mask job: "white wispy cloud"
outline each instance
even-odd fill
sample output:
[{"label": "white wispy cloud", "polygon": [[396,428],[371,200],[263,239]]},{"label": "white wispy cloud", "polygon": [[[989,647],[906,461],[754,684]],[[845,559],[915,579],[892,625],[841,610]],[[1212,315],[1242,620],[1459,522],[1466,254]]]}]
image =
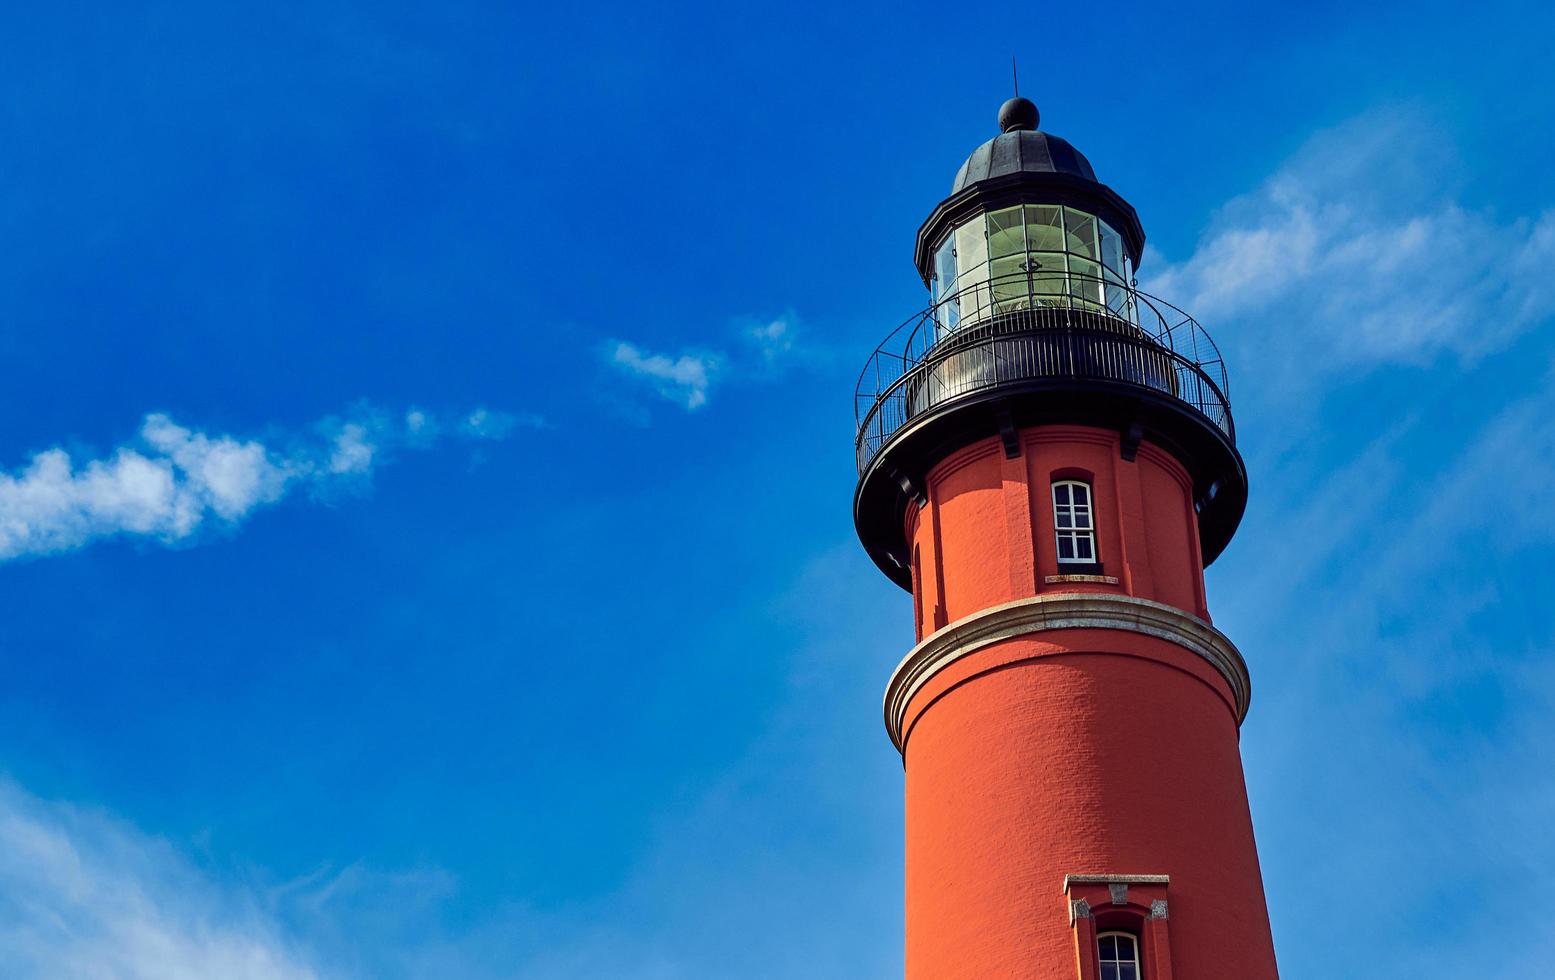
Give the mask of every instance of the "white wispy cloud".
[{"label": "white wispy cloud", "polygon": [[617,340],[606,346],[606,358],[615,369],[644,381],[660,396],[689,410],[705,407],[713,387],[725,383],[747,383],[772,378],[801,353],[798,343],[798,320],[791,312],[768,318],[739,317],[733,324],[735,336],[725,348],[688,350],[673,354],[650,352],[633,343]]},{"label": "white wispy cloud", "polygon": [[0,561],[77,549],[101,537],[134,536],[171,545],[189,541],[209,528],[236,526],[258,509],[300,489],[324,490],[333,485],[368,478],[395,450],[427,448],[443,435],[466,439],[501,439],[520,426],[540,424],[538,419],[479,409],[447,420],[417,408],[396,417],[365,409],[359,417],[322,420],[307,435],[287,434],[274,443],[190,430],[163,413],[145,416],[136,440],[99,458],[79,460],[63,447],[37,452],[28,464],[12,472],[0,472]]},{"label": "white wispy cloud", "polygon": [[468,438],[494,440],[504,439],[518,428],[546,428],[546,422],[539,416],[531,413],[519,414],[493,411],[485,408],[479,408],[458,419],[458,434]]},{"label": "white wispy cloud", "polygon": [[145,835],[105,815],[38,799],[8,781],[0,781],[0,974],[20,980],[314,980],[322,975],[303,950],[286,938],[259,894],[216,886],[167,842]]},{"label": "white wispy cloud", "polygon": [[[1428,114],[1390,108],[1319,134],[1254,190],[1222,207],[1192,254],[1173,264],[1152,256],[1145,288],[1195,313],[1225,349],[1254,489],[1244,528],[1210,575],[1210,609],[1248,655],[1255,681],[1254,709],[1241,736],[1283,967],[1305,975],[1338,975],[1380,930],[1399,937],[1410,976],[1455,977],[1471,973],[1507,931],[1547,944],[1552,928],[1536,914],[1475,899],[1482,881],[1517,879],[1535,891],[1555,881],[1555,855],[1539,823],[1555,798],[1555,784],[1542,760],[1555,740],[1551,699],[1555,638],[1543,613],[1555,538],[1549,488],[1555,480],[1555,379],[1550,325],[1555,316],[1555,214],[1545,193],[1521,215],[1473,205],[1450,139]],[[1399,900],[1367,923],[1337,925],[1303,901],[1316,888],[1363,888],[1386,880]]]},{"label": "white wispy cloud", "polygon": [[1182,306],[1208,324],[1238,319],[1261,324],[1259,348],[1275,355],[1303,350],[1303,370],[1364,367],[1379,363],[1427,364],[1445,352],[1469,360],[1501,347],[1555,311],[1555,210],[1507,220],[1487,209],[1470,209],[1451,197],[1450,166],[1433,159],[1431,128],[1412,112],[1378,112],[1320,134],[1257,190],[1226,205],[1191,257],[1153,272],[1143,288]]},{"label": "white wispy cloud", "polygon": [[720,355],[705,353],[683,353],[676,355],[649,353],[630,343],[621,341],[612,346],[611,361],[620,370],[648,381],[660,395],[692,411],[706,404],[709,391],[721,362]]},{"label": "white wispy cloud", "polygon": [[756,347],[763,360],[771,364],[792,353],[795,345],[795,332],[793,318],[790,314],[753,325],[747,329],[746,336]]},{"label": "white wispy cloud", "polygon": [[[1555,374],[1523,394],[1460,407],[1475,419],[1462,434],[1431,418],[1406,421],[1256,519],[1232,550],[1233,570],[1218,577],[1211,601],[1218,620],[1251,656],[1258,695],[1244,738],[1252,781],[1263,784],[1259,827],[1276,919],[1294,939],[1283,952],[1312,975],[1328,975],[1362,949],[1380,922],[1340,928],[1304,907],[1301,896],[1333,882],[1391,881],[1402,899],[1381,914],[1380,926],[1404,934],[1441,915],[1465,927],[1406,944],[1411,976],[1464,976],[1493,952],[1496,929],[1508,929],[1547,945],[1555,931],[1536,911],[1485,905],[1472,897],[1481,881],[1514,878],[1537,890],[1555,884],[1555,850],[1543,829],[1555,797],[1555,777],[1544,760],[1555,737],[1555,635],[1543,613],[1555,538],[1549,488],[1555,484]],[[1333,946],[1301,948],[1316,935],[1328,936]]]}]

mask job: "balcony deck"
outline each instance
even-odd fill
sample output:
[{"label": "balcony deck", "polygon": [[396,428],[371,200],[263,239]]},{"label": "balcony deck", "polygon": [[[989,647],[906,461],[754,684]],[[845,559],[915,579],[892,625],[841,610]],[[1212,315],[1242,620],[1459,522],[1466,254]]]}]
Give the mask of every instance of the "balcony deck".
[{"label": "balcony deck", "polygon": [[947,297],[902,324],[868,359],[856,389],[856,456],[860,479],[855,499],[855,518],[861,538],[879,566],[908,589],[902,522],[911,499],[923,497],[922,481],[933,464],[958,445],[1020,427],[1064,422],[1132,430],[1175,453],[1192,475],[1205,564],[1217,557],[1238,525],[1246,502],[1246,470],[1237,451],[1224,362],[1211,337],[1184,311],[1121,283],[1050,273],[1017,275],[979,284]]},{"label": "balcony deck", "polygon": [[[1217,346],[1192,317],[1167,303],[1118,282],[1080,283],[1081,277],[1071,275],[1058,282],[1029,275],[1020,275],[974,286],[946,298],[905,322],[868,358],[856,389],[857,461],[861,475],[884,446],[914,420],[953,401],[993,388],[1048,380],[1058,384],[1092,381],[1135,386],[1176,399],[1220,430],[1234,447],[1234,425],[1227,393],[1227,375]],[[1105,288],[1107,303],[1085,297],[1100,296]]]}]

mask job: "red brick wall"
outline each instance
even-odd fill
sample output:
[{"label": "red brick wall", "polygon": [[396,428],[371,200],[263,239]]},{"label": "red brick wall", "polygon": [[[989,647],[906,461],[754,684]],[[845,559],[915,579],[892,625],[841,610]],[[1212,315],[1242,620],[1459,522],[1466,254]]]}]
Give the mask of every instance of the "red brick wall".
[{"label": "red brick wall", "polygon": [[[1277,974],[1239,753],[1236,702],[1224,677],[1202,658],[1164,639],[1113,629],[1065,629],[1010,639],[976,651],[947,666],[914,696],[905,717],[907,977],[911,980],[1077,977],[1076,942],[1062,885],[1065,874],[1169,874],[1171,973],[1190,980],[1274,980]],[[1043,593],[1084,591],[1150,598],[1207,619],[1191,487],[1182,466],[1156,446],[1142,445],[1133,463],[1121,460],[1117,433],[1080,427],[1042,427],[1021,432],[1021,457],[1008,461],[997,438],[949,456],[927,476],[928,505],[908,516],[908,531],[918,556],[915,595],[920,636],[992,605]],[[1057,573],[1049,481],[1078,471],[1086,473],[1093,487],[1100,561],[1117,584],[1043,582]]]},{"label": "red brick wall", "polygon": [[[1174,458],[1148,443],[1141,446],[1134,462],[1122,461],[1117,432],[1068,425],[1024,429],[1019,459],[1006,460],[999,439],[991,438],[950,455],[927,475],[928,506],[910,512],[906,531],[921,560],[914,589],[920,638],[942,625],[997,604],[1042,593],[1086,591],[1133,595],[1167,603],[1208,620],[1189,475]],[[1117,584],[1045,584],[1044,577],[1062,574],[1056,558],[1050,487],[1056,473],[1061,478],[1080,476],[1092,484],[1097,526],[1098,553],[1105,575],[1119,579]]]}]

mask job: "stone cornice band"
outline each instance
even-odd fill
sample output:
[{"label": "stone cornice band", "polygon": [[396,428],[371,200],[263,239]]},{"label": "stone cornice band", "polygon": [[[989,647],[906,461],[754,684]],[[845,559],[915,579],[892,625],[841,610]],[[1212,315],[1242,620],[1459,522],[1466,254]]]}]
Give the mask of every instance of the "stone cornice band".
[{"label": "stone cornice band", "polygon": [[1169,641],[1205,659],[1227,680],[1235,699],[1237,724],[1245,718],[1250,700],[1250,681],[1245,662],[1232,642],[1210,624],[1173,606],[1135,597],[1099,594],[1051,594],[1020,599],[986,609],[941,628],[916,645],[895,669],[885,692],[884,713],[887,730],[898,751],[905,751],[903,726],[908,705],[921,688],[946,666],[975,651],[1008,639],[1051,630],[1085,628],[1131,631]]},{"label": "stone cornice band", "polygon": [[1170,885],[1170,876],[1163,874],[1105,874],[1089,875],[1065,874],[1063,881],[1063,891],[1067,895],[1073,885],[1104,884],[1108,885],[1119,884]]}]

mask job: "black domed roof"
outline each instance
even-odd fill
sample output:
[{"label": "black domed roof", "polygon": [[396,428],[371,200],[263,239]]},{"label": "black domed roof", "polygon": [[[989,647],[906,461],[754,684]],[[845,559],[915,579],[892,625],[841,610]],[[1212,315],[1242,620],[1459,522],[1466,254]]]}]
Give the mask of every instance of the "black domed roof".
[{"label": "black domed roof", "polygon": [[1097,178],[1088,160],[1065,139],[1039,131],[1015,129],[1002,133],[978,147],[957,172],[952,189],[953,195],[978,182],[1019,172],[1070,174],[1094,182]]},{"label": "black domed roof", "polygon": [[958,169],[950,195],[939,204],[919,228],[914,259],[926,286],[934,278],[933,255],[948,230],[982,213],[1021,204],[1067,205],[1097,216],[1121,233],[1127,255],[1137,269],[1142,258],[1145,236],[1134,209],[1120,195],[1098,180],[1089,160],[1066,140],[1040,130],[1040,114],[1032,101],[1017,96],[1004,102],[997,115],[1001,134],[979,146]]}]

